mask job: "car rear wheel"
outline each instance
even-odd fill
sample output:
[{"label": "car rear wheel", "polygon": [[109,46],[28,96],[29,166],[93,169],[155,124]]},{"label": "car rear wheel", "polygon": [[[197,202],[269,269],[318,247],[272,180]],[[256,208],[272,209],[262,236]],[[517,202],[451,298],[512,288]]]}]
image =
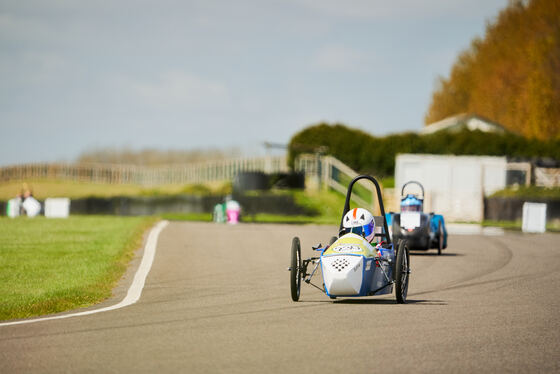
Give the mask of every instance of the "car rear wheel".
[{"label": "car rear wheel", "polygon": [[299,300],[301,284],[302,277],[301,270],[302,265],[301,254],[300,242],[298,237],[294,237],[292,241],[291,254],[290,280],[291,296],[293,301],[297,301]]},{"label": "car rear wheel", "polygon": [[401,240],[399,243],[397,252],[395,268],[395,290],[397,303],[406,303],[406,299],[407,295],[409,279],[410,270],[409,263],[409,251],[408,246],[406,240]]},{"label": "car rear wheel", "polygon": [[442,254],[444,238],[442,226],[441,222],[439,222],[438,225],[438,255],[440,255]]}]

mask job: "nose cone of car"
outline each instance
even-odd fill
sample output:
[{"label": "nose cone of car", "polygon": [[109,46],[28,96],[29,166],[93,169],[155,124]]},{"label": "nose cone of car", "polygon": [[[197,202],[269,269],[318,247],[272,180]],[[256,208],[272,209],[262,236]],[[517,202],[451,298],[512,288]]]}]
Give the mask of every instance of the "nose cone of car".
[{"label": "nose cone of car", "polygon": [[334,255],[332,256],[323,256],[321,265],[325,287],[329,295],[334,296],[343,296],[358,295],[362,286],[363,270],[363,256],[341,255]]}]

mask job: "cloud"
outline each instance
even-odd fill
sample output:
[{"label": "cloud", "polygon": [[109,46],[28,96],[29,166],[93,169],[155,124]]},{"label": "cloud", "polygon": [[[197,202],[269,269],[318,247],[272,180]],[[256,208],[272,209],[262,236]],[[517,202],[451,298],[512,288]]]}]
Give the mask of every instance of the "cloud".
[{"label": "cloud", "polygon": [[47,87],[58,87],[70,80],[67,72],[73,68],[71,63],[61,55],[51,51],[47,51],[39,49],[27,49],[3,56],[0,60],[0,79],[3,83],[0,91],[0,95],[4,94],[10,96],[10,92],[25,91],[28,95],[31,89],[43,89]]},{"label": "cloud", "polygon": [[133,90],[147,103],[156,107],[165,109],[176,108],[180,108],[191,110],[228,109],[231,105],[230,95],[225,85],[214,81],[204,79],[195,75],[189,74],[182,71],[174,70],[162,73],[156,81],[152,83],[137,83],[133,85]]},{"label": "cloud", "polygon": [[362,72],[370,71],[374,62],[372,57],[362,51],[342,45],[329,45],[321,48],[317,51],[312,59],[313,67],[320,70],[330,72],[348,72],[352,73],[357,72]]}]

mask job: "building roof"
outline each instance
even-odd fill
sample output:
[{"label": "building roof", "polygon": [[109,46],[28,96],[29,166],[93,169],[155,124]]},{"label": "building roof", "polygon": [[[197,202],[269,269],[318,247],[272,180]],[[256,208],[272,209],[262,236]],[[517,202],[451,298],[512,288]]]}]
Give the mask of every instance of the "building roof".
[{"label": "building roof", "polygon": [[453,132],[460,131],[464,129],[467,129],[471,131],[479,130],[483,132],[503,133],[507,131],[503,126],[484,117],[474,114],[459,114],[459,115],[448,117],[442,120],[429,124],[419,131],[421,135],[429,134],[444,130]]}]

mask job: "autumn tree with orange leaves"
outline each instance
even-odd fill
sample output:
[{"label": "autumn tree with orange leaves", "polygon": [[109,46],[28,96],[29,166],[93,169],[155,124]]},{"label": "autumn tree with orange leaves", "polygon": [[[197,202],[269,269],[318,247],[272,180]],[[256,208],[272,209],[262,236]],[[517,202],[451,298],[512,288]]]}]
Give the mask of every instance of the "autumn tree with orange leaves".
[{"label": "autumn tree with orange leaves", "polygon": [[502,11],[494,22],[488,24],[484,38],[474,40],[469,48],[460,54],[452,68],[449,78],[439,78],[438,86],[433,94],[432,101],[425,118],[427,124],[461,113],[476,113],[501,124],[508,129],[527,137],[545,140],[560,137],[560,0],[514,0]]}]

